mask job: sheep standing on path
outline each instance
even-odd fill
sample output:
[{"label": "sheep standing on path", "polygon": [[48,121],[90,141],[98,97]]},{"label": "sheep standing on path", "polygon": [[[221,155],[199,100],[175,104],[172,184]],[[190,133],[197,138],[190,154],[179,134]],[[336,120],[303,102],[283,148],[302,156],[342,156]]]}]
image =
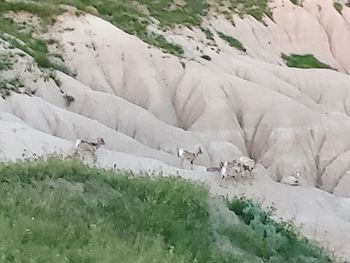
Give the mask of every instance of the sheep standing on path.
[{"label": "sheep standing on path", "polygon": [[74,155],[78,156],[82,156],[83,161],[84,160],[86,154],[91,154],[93,159],[93,163],[96,163],[97,159],[96,151],[101,145],[105,145],[103,138],[99,137],[97,138],[97,142],[91,142],[79,139],[76,140],[75,147]]},{"label": "sheep standing on path", "polygon": [[198,149],[193,153],[194,152],[190,152],[182,148],[178,150],[178,158],[179,156],[182,160],[182,168],[184,165],[184,161],[186,160],[190,162],[191,164],[191,169],[193,169],[193,164],[196,159],[200,153],[201,155],[202,153],[202,151],[200,147],[198,147]]},{"label": "sheep standing on path", "polygon": [[224,162],[221,168],[220,175],[221,173],[221,179],[222,179],[226,181],[228,177],[230,177],[237,178],[238,174],[239,176],[243,170],[242,169],[235,160],[231,162],[226,161]]}]

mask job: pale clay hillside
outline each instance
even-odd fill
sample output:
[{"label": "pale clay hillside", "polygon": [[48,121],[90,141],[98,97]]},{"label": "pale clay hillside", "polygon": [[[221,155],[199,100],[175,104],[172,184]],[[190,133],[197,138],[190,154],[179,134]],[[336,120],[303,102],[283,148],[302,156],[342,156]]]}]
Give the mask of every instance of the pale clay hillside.
[{"label": "pale clay hillside", "polygon": [[[240,194],[260,201],[266,206],[272,205],[277,208],[277,214],[285,219],[292,219],[305,235],[320,242],[346,259],[350,257],[350,9],[346,0],[337,2],[341,8],[337,10],[332,0],[306,0],[294,4],[287,0],[271,0],[268,4],[273,16],[263,16],[260,21],[249,15],[221,14],[211,9],[202,21],[200,26],[179,26],[163,29],[158,26],[157,19],[153,18],[154,23],[147,26],[147,30],[164,36],[167,41],[183,48],[183,54],[175,56],[145,42],[136,36],[127,33],[100,17],[65,6],[66,11],[58,15],[52,25],[40,32],[41,18],[26,11],[1,13],[6,17],[33,30],[33,35],[50,39],[49,52],[58,54],[55,58],[65,62],[62,70],[48,70],[40,67],[30,54],[12,45],[15,36],[0,34],[0,85],[2,97],[0,101],[0,154],[2,161],[54,153],[73,154],[76,139],[92,141],[101,136],[106,144],[96,151],[97,165],[102,167],[161,172],[165,175],[178,174],[187,179],[203,181],[209,185],[213,194],[233,196]],[[252,182],[229,180],[222,182],[219,172],[207,172],[205,168],[219,165],[219,161],[228,161],[241,156],[248,156],[257,162]],[[288,67],[281,54],[312,54],[326,68],[300,68]],[[193,152],[200,146],[203,153],[194,162],[193,171],[187,162],[183,168],[177,152],[181,147]],[[299,186],[292,186],[282,182],[297,171],[301,173]],[[231,39],[238,40],[241,49],[229,44]]]}]

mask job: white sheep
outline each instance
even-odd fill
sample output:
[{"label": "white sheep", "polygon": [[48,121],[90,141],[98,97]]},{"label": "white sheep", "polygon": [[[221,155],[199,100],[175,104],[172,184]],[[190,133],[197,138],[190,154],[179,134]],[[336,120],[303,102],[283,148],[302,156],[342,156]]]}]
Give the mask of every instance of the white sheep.
[{"label": "white sheep", "polygon": [[83,155],[83,159],[84,161],[84,156],[86,153],[90,153],[92,155],[93,159],[93,163],[96,163],[97,160],[96,151],[101,145],[105,145],[103,138],[99,137],[97,138],[97,142],[91,142],[79,139],[76,140],[75,147],[74,155]]},{"label": "white sheep", "polygon": [[179,156],[182,160],[182,167],[184,164],[185,159],[191,163],[191,169],[193,169],[193,164],[196,159],[200,153],[201,155],[202,153],[202,151],[200,147],[198,147],[198,149],[193,153],[194,152],[190,152],[182,148],[178,150],[178,158]]}]

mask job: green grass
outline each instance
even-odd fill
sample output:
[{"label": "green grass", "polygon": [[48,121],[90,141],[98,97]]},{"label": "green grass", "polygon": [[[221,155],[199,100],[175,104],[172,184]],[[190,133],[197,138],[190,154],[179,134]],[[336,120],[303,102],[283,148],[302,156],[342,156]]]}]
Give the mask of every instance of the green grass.
[{"label": "green grass", "polygon": [[341,14],[342,10],[343,7],[341,3],[336,2],[335,1],[333,5],[335,9],[336,9],[339,14]]},{"label": "green grass", "polygon": [[[17,48],[22,50],[33,57],[39,67],[46,68],[56,68],[56,64],[51,62],[49,57],[48,46],[49,40],[45,40],[39,37],[34,37],[33,32],[26,26],[17,24],[11,19],[4,16],[9,11],[17,12],[22,11],[29,12],[36,15],[42,19],[41,30],[46,30],[48,25],[52,24],[55,16],[61,14],[62,10],[56,6],[57,7],[49,5],[32,2],[26,2],[22,1],[14,2],[0,1],[0,37],[10,42],[12,48]],[[5,36],[8,34],[12,36],[11,38]]]},{"label": "green grass", "polygon": [[1,3],[0,6],[0,38],[9,42],[12,48],[17,48],[23,51],[32,56],[35,61],[39,67],[46,68],[57,68],[60,66],[52,62],[49,57],[48,44],[49,40],[45,40],[37,37],[34,37],[32,33],[28,32],[24,32],[21,27],[10,19],[2,16]]},{"label": "green grass", "polygon": [[283,59],[289,67],[304,68],[322,68],[331,69],[331,67],[330,66],[319,61],[312,55],[311,54],[301,55],[294,54],[288,55],[287,55],[283,53],[281,55]]},{"label": "green grass", "polygon": [[236,199],[228,203],[209,197],[207,189],[202,186],[189,183],[178,178],[161,178],[139,177],[127,172],[111,172],[89,168],[73,160],[50,159],[46,161],[33,161],[0,166],[0,262],[142,262],[146,263],[153,262],[201,262],[205,263],[228,262],[246,263],[259,262],[258,258],[268,262],[332,262],[323,251],[281,224],[274,223],[264,211],[249,201],[242,199]]},{"label": "green grass", "polygon": [[245,52],[246,50],[241,42],[235,38],[232,37],[224,34],[220,32],[218,32],[218,34],[220,37],[221,38],[227,42],[228,42],[229,45],[233,47],[237,48],[237,49]]},{"label": "green grass", "polygon": [[10,55],[11,54],[4,53],[0,53],[0,71],[4,71],[12,69],[13,64],[12,59]]},{"label": "green grass", "polygon": [[210,29],[201,27],[201,30],[205,35],[208,40],[214,40],[214,36],[212,32],[211,33]]},{"label": "green grass", "polygon": [[178,56],[180,56],[184,54],[184,51],[182,47],[173,43],[168,42],[163,36],[155,34],[150,34],[146,36],[145,37],[145,42],[158,47],[171,54]]},{"label": "green grass", "polygon": [[[149,17],[141,12],[137,7],[134,1],[111,0],[107,1],[77,0],[40,0],[35,3],[22,1],[15,2],[0,2],[0,15],[4,14],[8,11],[26,11],[34,14],[41,18],[44,25],[49,25],[53,23],[55,17],[64,11],[60,8],[56,8],[60,4],[66,4],[74,6],[80,10],[89,12],[93,7],[101,17],[117,26],[126,32],[137,36],[146,42],[160,48],[169,53],[179,56],[183,54],[183,50],[180,46],[167,42],[163,36],[155,36],[146,32],[146,27],[151,21]],[[171,1],[161,1],[160,5],[153,1],[139,1],[139,2],[152,9],[152,15],[161,21],[162,26],[171,26],[179,23],[190,24],[199,24],[197,12],[202,5],[199,0],[194,0],[186,7],[170,12],[165,8],[169,5]],[[34,38],[31,33],[24,34],[19,26],[9,19],[2,16],[0,20],[0,33],[3,32],[11,34],[28,44],[31,51],[30,55],[32,55],[40,67],[49,68],[55,68],[56,65],[50,61],[48,51],[43,49],[41,44],[39,47],[28,40],[39,41],[44,41],[41,39]],[[46,49],[50,39],[45,44]],[[26,48],[25,52],[29,51]]]},{"label": "green grass", "polygon": [[4,99],[8,96],[10,95],[10,90],[11,90],[8,84],[7,85],[7,81],[0,76],[0,96]]},{"label": "green grass", "polygon": [[6,79],[0,76],[0,95],[4,100],[7,96],[11,95],[11,91],[18,92],[19,92],[19,88],[23,88],[24,86],[19,76],[14,77],[10,79]]},{"label": "green grass", "polygon": [[[228,7],[231,12],[237,13],[242,16],[246,15],[250,15],[257,19],[260,22],[265,15],[271,18],[272,18],[272,13],[268,6],[268,0],[229,0],[228,2],[229,6],[230,7]],[[221,0],[221,2],[227,2],[222,0]]]}]

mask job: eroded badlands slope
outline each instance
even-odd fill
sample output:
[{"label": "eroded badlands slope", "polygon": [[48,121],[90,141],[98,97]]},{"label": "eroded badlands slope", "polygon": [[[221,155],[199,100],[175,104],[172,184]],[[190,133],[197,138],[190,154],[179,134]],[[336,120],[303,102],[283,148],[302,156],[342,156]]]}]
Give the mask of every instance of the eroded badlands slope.
[{"label": "eroded badlands slope", "polygon": [[[258,198],[267,205],[273,203],[284,218],[295,217],[296,224],[304,224],[303,233],[327,244],[339,254],[350,257],[350,121],[350,9],[344,5],[340,15],[334,8],[332,1],[305,0],[302,7],[287,1],[277,0],[270,3],[274,21],[265,16],[261,23],[249,16],[244,18],[233,16],[234,26],[224,17],[212,16],[202,23],[212,32],[215,45],[208,42],[204,33],[198,28],[177,28],[162,33],[169,40],[181,45],[185,52],[182,58],[167,54],[122,31],[108,22],[89,14],[76,16],[74,10],[60,15],[54,25],[46,34],[58,43],[51,47],[62,52],[66,65],[75,73],[70,76],[58,70],[53,74],[40,69],[29,55],[11,47],[9,39],[0,40],[0,54],[10,54],[13,66],[0,72],[2,77],[9,80],[17,78],[23,88],[0,100],[0,147],[2,159],[22,158],[33,153],[40,155],[56,152],[70,154],[77,138],[92,140],[100,136],[106,141],[105,148],[98,151],[98,163],[109,168],[115,164],[121,168],[163,171],[167,174],[179,173],[186,178],[203,180],[210,185],[214,193],[234,195],[239,193]],[[206,166],[217,165],[220,160],[232,159],[242,155],[249,156],[258,162],[253,185],[229,183],[222,188],[218,174],[204,172]],[[280,53],[310,54],[336,70],[287,68]],[[204,154],[198,158],[195,171],[181,170],[176,152],[179,147],[194,150],[198,146],[202,147]],[[295,188],[278,183],[286,176],[293,174],[297,170],[302,171],[302,185]],[[218,32],[235,37],[245,46],[246,52],[237,50],[221,38]]]}]

